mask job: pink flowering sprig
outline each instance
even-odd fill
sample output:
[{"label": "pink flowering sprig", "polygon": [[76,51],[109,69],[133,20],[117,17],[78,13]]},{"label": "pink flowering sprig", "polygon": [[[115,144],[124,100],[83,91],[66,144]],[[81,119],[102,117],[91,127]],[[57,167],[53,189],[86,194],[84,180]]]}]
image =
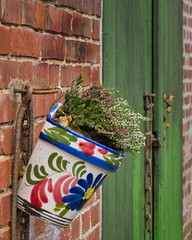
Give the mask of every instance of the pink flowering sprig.
[{"label": "pink flowering sprig", "polygon": [[131,152],[139,151],[140,147],[145,145],[145,136],[140,129],[139,122],[149,120],[142,115],[131,110],[130,109],[126,100],[122,98],[116,98],[114,95],[118,90],[104,88],[103,85],[98,85],[94,84],[86,88],[82,88],[83,80],[81,74],[72,84],[71,88],[67,91],[65,97],[65,101],[62,107],[63,111],[68,115],[72,115],[72,120],[71,125],[75,128],[79,128],[84,132],[88,132],[89,136],[93,139],[114,149],[124,152],[128,151]]}]

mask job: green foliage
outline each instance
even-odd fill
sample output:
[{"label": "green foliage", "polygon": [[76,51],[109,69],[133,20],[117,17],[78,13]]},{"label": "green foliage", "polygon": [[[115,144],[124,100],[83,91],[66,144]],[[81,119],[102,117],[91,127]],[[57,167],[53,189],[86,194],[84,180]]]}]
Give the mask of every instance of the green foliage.
[{"label": "green foliage", "polygon": [[145,134],[142,133],[139,125],[140,121],[150,120],[138,113],[136,113],[132,110],[130,108],[127,101],[123,98],[117,98],[113,95],[118,91],[114,89],[105,89],[102,85],[98,85],[94,84],[87,88],[82,88],[83,79],[80,74],[72,84],[71,88],[66,92],[65,99],[62,109],[66,114],[72,116],[72,121],[71,123],[72,127],[76,128],[80,127],[83,132],[88,132],[88,138],[89,137],[116,150],[124,152],[139,152],[141,146],[145,146]]}]

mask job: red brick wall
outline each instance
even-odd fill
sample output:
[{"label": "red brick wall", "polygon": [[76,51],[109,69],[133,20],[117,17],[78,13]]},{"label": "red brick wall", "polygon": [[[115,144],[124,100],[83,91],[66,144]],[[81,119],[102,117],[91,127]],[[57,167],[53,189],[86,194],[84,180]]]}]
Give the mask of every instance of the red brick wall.
[{"label": "red brick wall", "polygon": [[[27,80],[35,87],[54,87],[59,85],[65,88],[70,85],[72,80],[80,73],[83,73],[86,86],[94,82],[100,83],[101,57],[101,39],[100,35],[101,21],[101,0],[0,0],[0,107],[1,111],[0,118],[0,239],[6,240],[10,238],[10,217],[11,195],[11,169],[14,152],[14,129],[17,112],[19,106],[9,98],[8,84],[12,79],[19,78],[23,80]],[[101,190],[98,190],[83,210],[82,214],[77,217],[67,229],[59,229],[34,219],[31,219],[30,232],[30,238],[47,239],[53,240],[57,239],[74,240],[79,238],[88,240],[101,239],[101,198],[100,196]],[[33,96],[34,105],[33,109],[35,118],[34,125],[34,142],[37,138],[45,118],[49,110],[50,105],[58,94],[54,95]]]},{"label": "red brick wall", "polygon": [[183,2],[183,222],[184,240],[191,240],[192,238],[192,179],[192,6],[191,1],[185,0]]}]

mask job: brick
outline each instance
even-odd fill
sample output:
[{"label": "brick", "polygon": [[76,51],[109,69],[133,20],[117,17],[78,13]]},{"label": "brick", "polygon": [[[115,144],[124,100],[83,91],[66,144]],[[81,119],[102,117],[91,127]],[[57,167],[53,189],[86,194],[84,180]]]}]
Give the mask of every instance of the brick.
[{"label": "brick", "polygon": [[61,86],[64,87],[71,86],[72,82],[72,81],[76,79],[78,75],[82,73],[82,66],[77,66],[65,65],[67,66],[62,66],[61,69]]},{"label": "brick", "polygon": [[0,37],[1,35],[0,42],[0,54],[9,54],[11,51],[11,32],[9,27],[0,26]]},{"label": "brick", "polygon": [[54,87],[59,86],[59,65],[54,64],[50,64],[52,65],[49,65],[49,87],[56,88]]},{"label": "brick", "polygon": [[88,207],[94,202],[95,198],[95,193],[87,202],[84,206],[83,208],[87,208]]},{"label": "brick", "polygon": [[42,233],[46,230],[49,230],[51,227],[52,226],[39,219],[32,216],[30,218],[30,239],[33,239]]},{"label": "brick", "polygon": [[191,47],[190,43],[186,43],[185,46],[185,53],[190,53],[191,51]]},{"label": "brick", "polygon": [[12,54],[18,56],[25,56],[38,58],[40,55],[41,43],[41,39],[40,34],[32,30],[20,28],[12,28],[12,39],[13,43],[12,50]]},{"label": "brick", "polygon": [[86,45],[85,56],[86,61],[88,62],[95,63],[99,63],[100,61],[100,46],[90,42],[89,41]]},{"label": "brick", "polygon": [[70,226],[69,226],[66,228],[61,230],[59,237],[61,237],[58,239],[62,240],[63,239],[67,240],[70,239]]},{"label": "brick", "polygon": [[72,226],[71,233],[71,240],[77,240],[79,238],[80,234],[80,217],[78,217],[74,220],[73,221],[71,224]]},{"label": "brick", "polygon": [[62,6],[66,6],[71,8],[78,9],[78,1],[80,0],[56,0],[55,3],[56,4]]},{"label": "brick", "polygon": [[0,21],[2,18],[2,1],[0,0]]},{"label": "brick", "polygon": [[98,190],[97,188],[96,195],[96,199],[100,199],[101,197],[101,188],[100,186]]},{"label": "brick", "polygon": [[14,134],[15,136],[14,127],[12,126],[3,126],[5,127],[0,127],[0,155],[5,155],[14,153]]},{"label": "brick", "polygon": [[46,28],[47,18],[48,13],[48,9],[46,5],[44,5],[40,2],[37,1],[35,7],[35,26],[36,24],[37,28],[44,29]]},{"label": "brick", "polygon": [[0,89],[7,88],[10,81],[10,80],[18,77],[19,71],[20,63],[16,62],[17,61],[0,60]]},{"label": "brick", "polygon": [[79,11],[85,13],[89,14],[89,15],[93,14],[93,1],[87,0],[79,0]]},{"label": "brick", "polygon": [[9,94],[5,93],[1,94],[0,95],[0,107],[1,111],[0,118],[0,123],[8,122],[11,121],[15,121],[16,119],[17,114],[19,106],[10,99]]},{"label": "brick", "polygon": [[86,43],[87,42],[83,42],[72,40],[66,40],[66,61],[69,62],[84,62],[85,60]]},{"label": "brick", "polygon": [[82,33],[83,17],[79,14],[73,14],[73,17],[72,30],[73,35],[81,36],[82,34]]},{"label": "brick", "polygon": [[91,207],[91,225],[92,227],[97,224],[100,220],[100,204],[98,203],[92,206]]},{"label": "brick", "polygon": [[83,20],[82,35],[85,37],[90,38],[91,36],[91,19],[84,17]]},{"label": "brick", "polygon": [[83,68],[83,72],[82,77],[84,81],[84,83],[83,81],[84,86],[90,85],[91,83],[91,67],[89,66],[84,66]]},{"label": "brick", "polygon": [[100,226],[98,226],[93,230],[92,230],[90,234],[87,236],[86,240],[99,240],[100,239],[100,235],[101,229],[100,231]]},{"label": "brick", "polygon": [[4,225],[8,223],[10,221],[11,209],[11,194],[9,193],[3,193],[1,194],[0,195],[0,225]]},{"label": "brick", "polygon": [[42,45],[42,58],[45,59],[53,59],[64,60],[65,52],[65,39],[62,37],[49,35],[45,35],[43,36]]},{"label": "brick", "polygon": [[55,98],[56,100],[56,95],[52,94],[48,95],[35,95],[33,98],[33,111],[34,117],[43,117],[48,115],[46,114],[48,114],[50,110],[50,106],[52,102],[53,102]]},{"label": "brick", "polygon": [[12,164],[12,160],[8,158],[8,159],[1,160],[0,163],[0,190],[2,190],[2,189],[7,187],[11,185],[11,178],[12,172],[11,174]]},{"label": "brick", "polygon": [[91,69],[91,82],[94,83],[98,84],[98,86],[101,82],[100,81],[100,67],[98,66],[93,66]]},{"label": "brick", "polygon": [[89,230],[90,228],[90,211],[89,210],[87,211],[86,212],[82,214],[82,234],[83,234]]},{"label": "brick", "polygon": [[22,11],[23,15],[22,16],[22,24],[33,26],[35,27],[35,2],[31,0],[26,0],[28,1],[23,1],[22,4]]},{"label": "brick", "polygon": [[10,227],[6,226],[8,227],[4,227],[0,229],[0,240],[10,240]]},{"label": "brick", "polygon": [[27,81],[28,79],[29,83],[33,84],[33,80],[34,70],[33,63],[28,61],[24,61],[20,63],[19,72],[19,78],[23,80],[23,81]]},{"label": "brick", "polygon": [[101,17],[101,0],[95,0],[94,3],[94,7],[93,5],[94,10],[93,10],[95,15],[99,17]]},{"label": "brick", "polygon": [[4,5],[4,9],[3,13],[2,22],[10,23],[14,23],[19,24],[21,23],[22,10],[22,6],[21,4],[22,0],[6,0]]},{"label": "brick", "polygon": [[96,20],[93,20],[93,29],[92,38],[95,40],[99,40],[100,38],[100,21]]},{"label": "brick", "polygon": [[46,63],[35,63],[34,66],[34,87],[40,88],[47,87],[49,83],[49,67],[48,69],[49,65]]},{"label": "brick", "polygon": [[61,10],[60,13],[60,19],[61,29],[61,33],[68,34],[66,35],[71,35],[72,33],[72,14],[71,14],[64,10]]},{"label": "brick", "polygon": [[58,8],[51,6],[49,6],[48,9],[47,27],[46,29],[49,30],[56,32],[61,32],[61,28],[60,15],[60,10]]},{"label": "brick", "polygon": [[34,143],[36,143],[39,137],[41,131],[44,125],[45,121],[42,121],[38,123],[35,125],[34,134],[35,132],[34,137]]}]

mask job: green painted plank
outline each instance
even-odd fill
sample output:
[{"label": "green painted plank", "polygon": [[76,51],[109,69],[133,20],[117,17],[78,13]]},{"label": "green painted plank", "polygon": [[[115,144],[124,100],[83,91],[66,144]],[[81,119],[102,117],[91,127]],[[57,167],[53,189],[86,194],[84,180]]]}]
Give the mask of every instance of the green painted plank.
[{"label": "green painted plank", "polygon": [[[141,1],[137,0],[122,0],[118,1],[104,0],[103,44],[103,74],[105,86],[112,87],[119,87],[121,94],[128,93],[127,98],[131,106],[138,111],[143,112],[143,93],[147,91],[151,92],[152,88],[152,2],[145,0]],[[144,239],[144,155],[143,151],[139,156],[128,154],[125,160],[117,173],[111,175],[106,181],[103,186],[103,228],[102,230],[103,240],[122,240],[126,239],[137,240]]]},{"label": "green painted plank", "polygon": [[[154,89],[157,96],[155,99],[155,112],[154,110],[155,124],[154,129],[158,131],[163,147],[160,149],[156,149],[154,153],[155,158],[154,167],[154,239],[159,240],[168,240],[172,239],[177,240],[182,240],[182,1],[180,0],[172,1],[174,0],[160,1],[156,0],[154,3]],[[163,91],[168,95],[171,94],[175,95],[174,106],[167,118],[170,126],[166,135],[163,120]]]}]

